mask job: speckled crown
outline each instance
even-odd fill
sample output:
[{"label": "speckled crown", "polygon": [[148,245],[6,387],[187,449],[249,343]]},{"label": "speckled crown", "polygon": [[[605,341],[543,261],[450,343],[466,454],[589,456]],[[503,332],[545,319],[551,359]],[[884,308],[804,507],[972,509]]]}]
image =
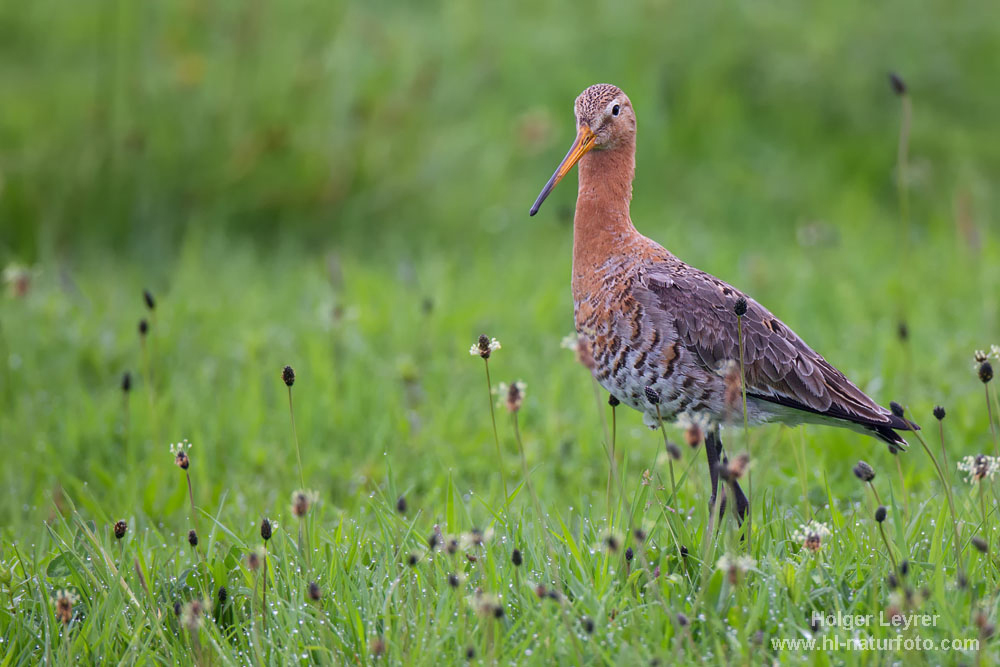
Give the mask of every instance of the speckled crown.
[{"label": "speckled crown", "polygon": [[617,97],[625,98],[623,91],[616,86],[609,84],[595,84],[584,90],[575,101],[575,111],[577,118],[594,118],[603,113],[607,105]]}]

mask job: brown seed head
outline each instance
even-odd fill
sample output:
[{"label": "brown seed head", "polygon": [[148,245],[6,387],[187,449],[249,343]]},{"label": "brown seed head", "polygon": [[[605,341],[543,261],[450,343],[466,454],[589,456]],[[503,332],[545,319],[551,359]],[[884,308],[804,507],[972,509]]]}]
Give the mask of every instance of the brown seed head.
[{"label": "brown seed head", "polygon": [[681,459],[681,451],[679,447],[675,444],[671,442],[667,444],[666,449],[668,454],[672,459],[676,461]]},{"label": "brown seed head", "polygon": [[739,318],[745,315],[748,309],[748,304],[747,300],[744,296],[740,296],[737,300],[734,306],[734,312]]},{"label": "brown seed head", "polygon": [[126,521],[122,520],[118,520],[114,525],[113,529],[115,537],[120,540],[124,537],[127,531],[128,525]]},{"label": "brown seed head", "polygon": [[985,384],[989,383],[993,378],[993,368],[989,361],[984,361],[979,365],[978,375],[980,380]]},{"label": "brown seed head", "polygon": [[272,525],[268,518],[264,517],[262,520],[260,527],[260,534],[263,540],[266,542],[271,539],[272,535]]},{"label": "brown seed head", "polygon": [[940,421],[941,421],[945,418],[946,414],[945,408],[941,406],[936,406],[933,411],[934,417]]},{"label": "brown seed head", "polygon": [[143,292],[144,301],[148,309],[151,311],[155,309],[155,301],[151,292],[147,288]]},{"label": "brown seed head", "polygon": [[515,548],[511,554],[511,560],[512,564],[516,567],[520,567],[523,562],[522,554],[519,549]]},{"label": "brown seed head", "polygon": [[321,598],[321,588],[317,582],[314,581],[309,583],[308,588],[308,597],[313,601],[319,601]]},{"label": "brown seed head", "polygon": [[286,364],[282,370],[282,379],[286,386],[291,387],[294,385],[295,379],[295,373],[292,367]]},{"label": "brown seed head", "polygon": [[310,501],[309,494],[303,490],[298,490],[293,495],[292,512],[298,518],[302,518],[306,516],[310,508]]},{"label": "brown seed head", "polygon": [[138,330],[141,337],[145,337],[148,333],[149,327],[148,321],[145,319],[141,319],[138,326]]},{"label": "brown seed head", "polygon": [[181,623],[190,631],[194,632],[200,628],[207,610],[204,603],[201,600],[195,599],[183,606],[181,617]]},{"label": "brown seed head", "polygon": [[988,549],[988,545],[986,541],[982,538],[978,536],[974,536],[971,541],[973,545],[979,552],[983,553],[987,553]]},{"label": "brown seed head", "polygon": [[131,375],[127,370],[122,377],[121,384],[121,388],[123,392],[127,393],[131,390],[132,382]]},{"label": "brown seed head", "polygon": [[660,402],[660,394],[651,386],[647,386],[644,390],[645,395],[646,399],[650,404],[654,405],[658,405]]},{"label": "brown seed head", "polygon": [[613,395],[609,395],[609,397],[608,402],[609,406],[613,408],[618,406],[620,404],[620,400]]},{"label": "brown seed head", "polygon": [[188,535],[188,542],[191,547],[197,547],[198,543],[198,536],[195,529],[190,529]]},{"label": "brown seed head", "polygon": [[259,569],[261,564],[261,560],[259,555],[256,550],[251,550],[247,555],[247,565],[249,570],[255,572]]},{"label": "brown seed head", "polygon": [[887,514],[887,509],[885,506],[879,505],[875,512],[875,519],[878,523],[882,523],[885,519]]},{"label": "brown seed head", "polygon": [[518,412],[521,408],[524,396],[524,384],[521,382],[512,382],[508,388],[505,403],[508,411],[514,413]]},{"label": "brown seed head", "polygon": [[727,470],[727,479],[730,481],[735,481],[741,478],[747,471],[750,461],[749,455],[745,452],[743,452],[730,461],[726,466]]},{"label": "brown seed head", "polygon": [[857,464],[854,466],[853,471],[856,477],[863,482],[871,482],[875,476],[875,472],[871,465],[860,459]]},{"label": "brown seed head", "polygon": [[889,80],[892,91],[898,96],[904,96],[907,92],[907,87],[903,79],[895,72],[889,72]]},{"label": "brown seed head", "polygon": [[184,450],[180,450],[176,453],[174,462],[177,466],[183,470],[188,470],[190,463],[189,458],[187,454]]},{"label": "brown seed head", "polygon": [[73,592],[66,590],[61,590],[56,592],[55,603],[55,615],[58,620],[66,626],[72,621],[73,615],[73,606],[78,598]]},{"label": "brown seed head", "polygon": [[477,342],[470,351],[473,355],[477,354],[486,361],[490,358],[492,351],[500,349],[500,343],[494,338],[492,339],[484,334],[481,334],[478,339]]}]

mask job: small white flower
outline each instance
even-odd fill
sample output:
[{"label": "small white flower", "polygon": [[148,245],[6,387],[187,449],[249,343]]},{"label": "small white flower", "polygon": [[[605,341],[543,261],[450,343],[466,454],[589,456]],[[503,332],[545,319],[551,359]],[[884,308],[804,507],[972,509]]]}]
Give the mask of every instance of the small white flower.
[{"label": "small white flower", "polygon": [[833,531],[824,523],[812,520],[806,524],[800,524],[799,529],[792,533],[792,539],[800,543],[803,547],[815,552],[821,548],[823,539],[831,535]]},{"label": "small white flower", "polygon": [[974,360],[978,366],[980,364],[988,359],[987,353],[983,350],[978,350],[978,349],[974,351]]},{"label": "small white flower", "polygon": [[578,334],[574,332],[563,337],[560,343],[561,348],[576,352],[578,350],[579,342]]},{"label": "small white flower", "polygon": [[469,352],[470,356],[479,356],[484,359],[488,359],[492,352],[501,349],[501,343],[495,338],[490,338],[483,335],[479,337],[478,341],[471,346]]},{"label": "small white flower", "polygon": [[694,428],[700,429],[703,433],[709,431],[712,426],[712,420],[709,414],[705,412],[696,412],[694,413],[686,411],[678,415],[676,419],[676,424],[681,428],[687,430]]},{"label": "small white flower", "polygon": [[186,438],[179,443],[172,443],[170,446],[170,453],[176,456],[178,453],[185,452],[191,448],[192,444]]},{"label": "small white flower", "polygon": [[990,354],[996,359],[1000,362],[1000,345],[996,344],[992,344],[990,350]]},{"label": "small white flower", "polygon": [[959,471],[967,473],[966,482],[971,484],[986,479],[992,479],[997,472],[1000,471],[1000,462],[997,458],[981,454],[974,456],[966,456],[956,464]]},{"label": "small white flower", "polygon": [[725,378],[732,373],[739,373],[739,365],[737,361],[732,359],[726,359],[719,362],[716,366],[716,374],[720,377]]},{"label": "small white flower", "polygon": [[756,561],[748,555],[741,555],[737,556],[729,554],[724,554],[717,562],[716,569],[727,574],[730,584],[735,586],[740,582],[744,574],[756,567]]},{"label": "small white flower", "polygon": [[743,571],[747,571],[754,568],[756,564],[755,560],[751,557],[747,555],[742,555],[736,556],[729,554],[724,554],[717,562],[717,569],[722,570],[728,570],[735,567]]},{"label": "small white flower", "polygon": [[494,534],[493,528],[489,528],[484,532],[477,529],[461,534],[460,539],[461,550],[469,550],[475,547],[480,547],[493,538]]}]

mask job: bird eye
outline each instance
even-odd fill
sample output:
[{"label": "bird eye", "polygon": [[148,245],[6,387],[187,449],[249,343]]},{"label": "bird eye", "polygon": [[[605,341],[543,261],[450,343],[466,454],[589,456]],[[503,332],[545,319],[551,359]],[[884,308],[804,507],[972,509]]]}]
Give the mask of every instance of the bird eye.
[{"label": "bird eye", "polygon": [[613,116],[618,116],[620,112],[620,108],[618,104],[615,104],[612,108],[611,112]]}]

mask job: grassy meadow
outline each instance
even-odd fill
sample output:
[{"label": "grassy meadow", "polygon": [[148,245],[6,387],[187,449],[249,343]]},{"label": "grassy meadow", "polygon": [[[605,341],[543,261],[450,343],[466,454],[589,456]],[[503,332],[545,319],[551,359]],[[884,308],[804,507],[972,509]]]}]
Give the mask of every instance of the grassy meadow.
[{"label": "grassy meadow", "polygon": [[[1000,235],[997,221],[1000,138],[994,64],[1000,53],[1000,6],[993,3],[639,3],[626,7],[592,3],[198,2],[42,2],[0,9],[0,264],[4,277],[0,313],[0,667],[41,663],[204,664],[994,664],[1000,580],[999,391],[973,354],[1000,342]],[[633,222],[680,257],[752,294],[883,405],[896,400],[923,429],[897,457],[877,440],[829,427],[732,427],[722,433],[728,455],[748,452],[753,522],[741,537],[731,513],[710,529],[705,450],[674,425],[650,432],[635,411],[612,407],[563,341],[573,326],[569,287],[575,176],[559,187],[534,219],[526,211],[573,139],[572,100],[598,80],[619,84],[635,103],[639,127]],[[524,403],[511,413],[498,386],[525,382]],[[500,340],[487,365],[469,350],[482,333]],[[983,453],[982,480],[957,465]],[[876,473],[868,485],[851,471],[862,458]],[[908,90],[894,94],[888,72],[898,71]],[[187,440],[185,470],[170,447]]]}]

